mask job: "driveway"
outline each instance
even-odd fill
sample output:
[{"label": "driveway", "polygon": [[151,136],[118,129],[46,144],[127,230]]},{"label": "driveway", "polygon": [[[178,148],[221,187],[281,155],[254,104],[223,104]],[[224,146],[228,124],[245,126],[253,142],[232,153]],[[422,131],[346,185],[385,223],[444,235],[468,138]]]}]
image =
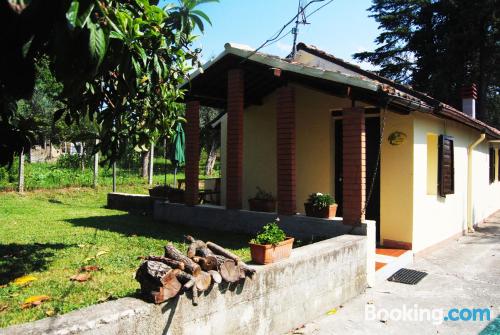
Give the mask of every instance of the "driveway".
[{"label": "driveway", "polygon": [[[500,211],[488,219],[474,234],[461,237],[446,244],[434,252],[416,258],[411,268],[429,273],[418,285],[408,285],[385,281],[370,289],[360,296],[330,312],[324,316],[293,331],[289,334],[476,334],[500,334]],[[490,308],[490,321],[442,321],[452,307],[459,309],[455,313],[462,313],[466,320],[474,308]],[[419,312],[423,321],[417,321]]]}]

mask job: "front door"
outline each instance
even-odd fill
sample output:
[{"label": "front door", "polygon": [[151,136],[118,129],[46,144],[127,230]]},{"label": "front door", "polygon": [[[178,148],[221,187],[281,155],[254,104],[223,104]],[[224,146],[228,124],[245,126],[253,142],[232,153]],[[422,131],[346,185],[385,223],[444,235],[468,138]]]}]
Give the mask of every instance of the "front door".
[{"label": "front door", "polygon": [[[371,196],[368,203],[365,216],[369,220],[375,220],[377,232],[376,237],[378,243],[380,240],[380,164],[376,172],[377,161],[379,153],[380,135],[380,121],[379,117],[369,117],[365,119],[366,145],[366,192],[367,200],[370,193],[370,189],[372,186]],[[342,120],[335,120],[334,126],[335,130],[335,198],[338,204],[337,215],[342,216],[343,193],[342,192],[342,174],[343,168],[342,164],[343,146],[343,141]]]}]

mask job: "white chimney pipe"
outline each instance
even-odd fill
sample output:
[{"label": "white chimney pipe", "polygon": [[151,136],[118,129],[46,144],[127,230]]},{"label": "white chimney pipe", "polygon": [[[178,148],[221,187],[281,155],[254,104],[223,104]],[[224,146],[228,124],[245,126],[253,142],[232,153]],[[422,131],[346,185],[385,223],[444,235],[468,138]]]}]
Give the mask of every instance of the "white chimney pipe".
[{"label": "white chimney pipe", "polygon": [[477,91],[476,86],[477,85],[473,84],[472,85],[463,87],[461,92],[462,100],[462,112],[475,119],[476,117],[476,109]]}]

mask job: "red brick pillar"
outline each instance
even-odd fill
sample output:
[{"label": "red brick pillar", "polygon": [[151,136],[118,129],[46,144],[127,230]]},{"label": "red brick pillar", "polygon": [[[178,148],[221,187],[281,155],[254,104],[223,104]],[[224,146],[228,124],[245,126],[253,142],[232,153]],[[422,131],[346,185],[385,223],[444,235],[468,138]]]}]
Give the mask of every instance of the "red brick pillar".
[{"label": "red brick pillar", "polygon": [[284,215],[292,215],[296,214],[296,166],[295,164],[296,150],[295,92],[293,87],[286,86],[278,89],[277,104],[277,177],[278,181],[277,185],[278,213]]},{"label": "red brick pillar", "polygon": [[228,71],[227,113],[228,117],[227,126],[227,159],[226,176],[227,180],[226,199],[226,207],[229,209],[242,209],[242,189],[243,167],[243,123],[244,101],[244,74],[242,69],[232,69]]},{"label": "red brick pillar", "polygon": [[200,132],[199,125],[199,115],[200,105],[199,101],[189,101],[186,105],[186,117],[187,121],[186,128],[186,146],[185,151],[186,155],[185,160],[186,160],[185,169],[186,184],[185,197],[186,204],[192,206],[198,204],[199,190],[199,136]]},{"label": "red brick pillar", "polygon": [[364,218],[364,213],[362,216],[362,211],[365,204],[366,194],[366,146],[364,109],[355,107],[351,108],[347,108],[343,110],[343,202],[343,223],[348,224],[355,225],[360,223]]}]

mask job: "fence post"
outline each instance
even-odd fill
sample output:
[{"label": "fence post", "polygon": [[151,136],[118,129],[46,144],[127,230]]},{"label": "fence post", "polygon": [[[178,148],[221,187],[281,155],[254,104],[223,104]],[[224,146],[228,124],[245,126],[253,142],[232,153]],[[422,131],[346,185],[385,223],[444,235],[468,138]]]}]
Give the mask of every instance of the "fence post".
[{"label": "fence post", "polygon": [[116,162],[113,162],[112,168],[113,180],[112,185],[112,189],[113,193],[116,192]]},{"label": "fence post", "polygon": [[[97,188],[98,183],[98,179],[99,161],[99,155],[97,151],[94,156],[94,166],[93,183],[93,187],[96,188]],[[96,145],[98,145],[99,141],[100,140],[96,140]]]},{"label": "fence post", "polygon": [[148,185],[151,186],[152,186],[153,182],[153,175],[154,171],[153,167],[154,163],[154,143],[151,143],[150,151],[149,156],[149,164],[148,181]]},{"label": "fence post", "polygon": [[22,148],[19,157],[19,167],[18,171],[19,173],[18,180],[18,191],[19,193],[23,193],[24,191],[24,148]]}]

